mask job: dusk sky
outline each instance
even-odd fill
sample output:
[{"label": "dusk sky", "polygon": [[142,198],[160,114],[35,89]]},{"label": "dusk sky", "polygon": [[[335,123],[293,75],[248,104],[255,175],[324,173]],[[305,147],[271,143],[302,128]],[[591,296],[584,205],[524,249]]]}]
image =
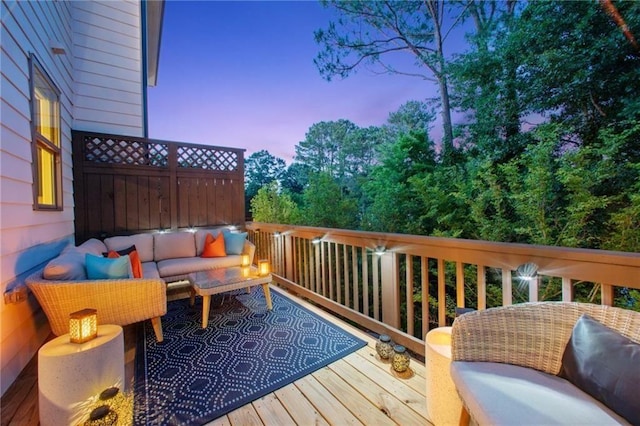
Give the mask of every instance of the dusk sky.
[{"label": "dusk sky", "polygon": [[[421,100],[435,96],[436,85],[418,78],[395,75],[377,75],[363,68],[344,80],[336,78],[329,83],[322,78],[313,61],[320,48],[314,41],[313,30],[326,28],[334,11],[325,9],[317,1],[276,2],[166,1],[157,87],[149,88],[149,131],[152,138],[247,149],[246,157],[262,148],[290,163],[295,153],[294,146],[302,141],[311,125],[318,122],[347,119],[362,127],[384,124],[390,113],[409,100]],[[409,63],[414,60],[406,53]]]}]

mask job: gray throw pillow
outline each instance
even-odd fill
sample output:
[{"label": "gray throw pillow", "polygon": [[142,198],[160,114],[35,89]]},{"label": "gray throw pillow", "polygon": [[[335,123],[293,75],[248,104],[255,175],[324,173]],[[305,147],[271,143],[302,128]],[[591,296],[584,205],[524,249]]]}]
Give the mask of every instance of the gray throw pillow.
[{"label": "gray throw pillow", "polygon": [[563,354],[561,370],[558,375],[568,380],[579,388],[601,402],[634,425],[640,425],[640,344],[636,343],[612,329],[600,323],[584,313],[578,320],[573,329],[572,334]]}]

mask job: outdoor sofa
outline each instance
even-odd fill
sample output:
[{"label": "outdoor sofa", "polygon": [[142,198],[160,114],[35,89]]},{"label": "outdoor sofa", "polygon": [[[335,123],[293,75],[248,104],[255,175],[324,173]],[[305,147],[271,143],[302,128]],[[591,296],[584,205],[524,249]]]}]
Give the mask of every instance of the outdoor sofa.
[{"label": "outdoor sofa", "polygon": [[[87,308],[96,309],[99,324],[126,325],[150,319],[158,341],[163,341],[161,318],[167,311],[167,283],[185,280],[191,272],[241,265],[241,253],[248,253],[252,264],[256,247],[246,239],[246,233],[230,233],[227,228],[200,229],[196,232],[182,231],[163,233],[142,233],[129,236],[119,236],[107,238],[103,241],[91,239],[77,247],[68,246],[60,255],[49,262],[44,269],[33,274],[27,278],[27,284],[40,304],[48,319],[53,333],[58,336],[68,333],[70,313]],[[105,279],[89,279],[86,262],[87,254],[103,257],[111,251],[126,253],[131,250],[134,245],[142,268],[142,278],[132,278],[130,269],[127,278]],[[201,257],[207,234],[217,236],[222,231],[230,243],[228,255],[219,257]]]},{"label": "outdoor sofa", "polygon": [[463,405],[460,424],[468,424],[472,418],[478,425],[569,424],[579,425],[640,424],[640,336],[640,313],[629,310],[592,304],[557,302],[539,302],[494,308],[465,314],[455,319],[452,330],[452,352],[451,375]]}]

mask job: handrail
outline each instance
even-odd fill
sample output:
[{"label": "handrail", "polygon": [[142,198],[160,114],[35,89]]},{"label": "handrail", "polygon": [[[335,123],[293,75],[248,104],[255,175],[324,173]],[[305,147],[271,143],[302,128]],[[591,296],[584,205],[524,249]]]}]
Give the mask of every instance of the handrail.
[{"label": "handrail", "polygon": [[[446,313],[456,307],[487,308],[487,292],[501,295],[501,306],[517,302],[539,300],[541,291],[553,281],[562,291],[550,300],[573,301],[575,286],[585,282],[598,283],[600,304],[613,305],[616,287],[640,289],[640,253],[634,253],[483,241],[264,223],[250,222],[245,225],[252,241],[256,244],[258,257],[269,259],[279,284],[331,310],[376,332],[392,334],[393,338],[418,353],[424,354],[423,338],[430,326],[447,325],[452,320]],[[524,281],[514,274],[518,266],[530,262],[538,265],[537,278]],[[447,282],[456,289],[447,291]]]}]

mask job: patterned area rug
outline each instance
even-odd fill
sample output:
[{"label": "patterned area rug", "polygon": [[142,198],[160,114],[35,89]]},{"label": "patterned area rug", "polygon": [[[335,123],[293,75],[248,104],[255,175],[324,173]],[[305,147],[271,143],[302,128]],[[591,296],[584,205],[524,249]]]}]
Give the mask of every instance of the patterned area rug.
[{"label": "patterned area rug", "polygon": [[364,346],[366,343],[274,291],[272,292],[273,310],[267,311],[262,289],[258,286],[249,294],[243,291],[217,298],[212,297],[210,318],[207,329],[201,329],[202,298],[197,298],[194,308],[189,306],[188,299],[169,302],[167,314],[162,318],[164,342],[157,344],[150,322],[145,320],[137,354],[134,412],[135,425],[199,425],[210,421],[292,382]]}]

